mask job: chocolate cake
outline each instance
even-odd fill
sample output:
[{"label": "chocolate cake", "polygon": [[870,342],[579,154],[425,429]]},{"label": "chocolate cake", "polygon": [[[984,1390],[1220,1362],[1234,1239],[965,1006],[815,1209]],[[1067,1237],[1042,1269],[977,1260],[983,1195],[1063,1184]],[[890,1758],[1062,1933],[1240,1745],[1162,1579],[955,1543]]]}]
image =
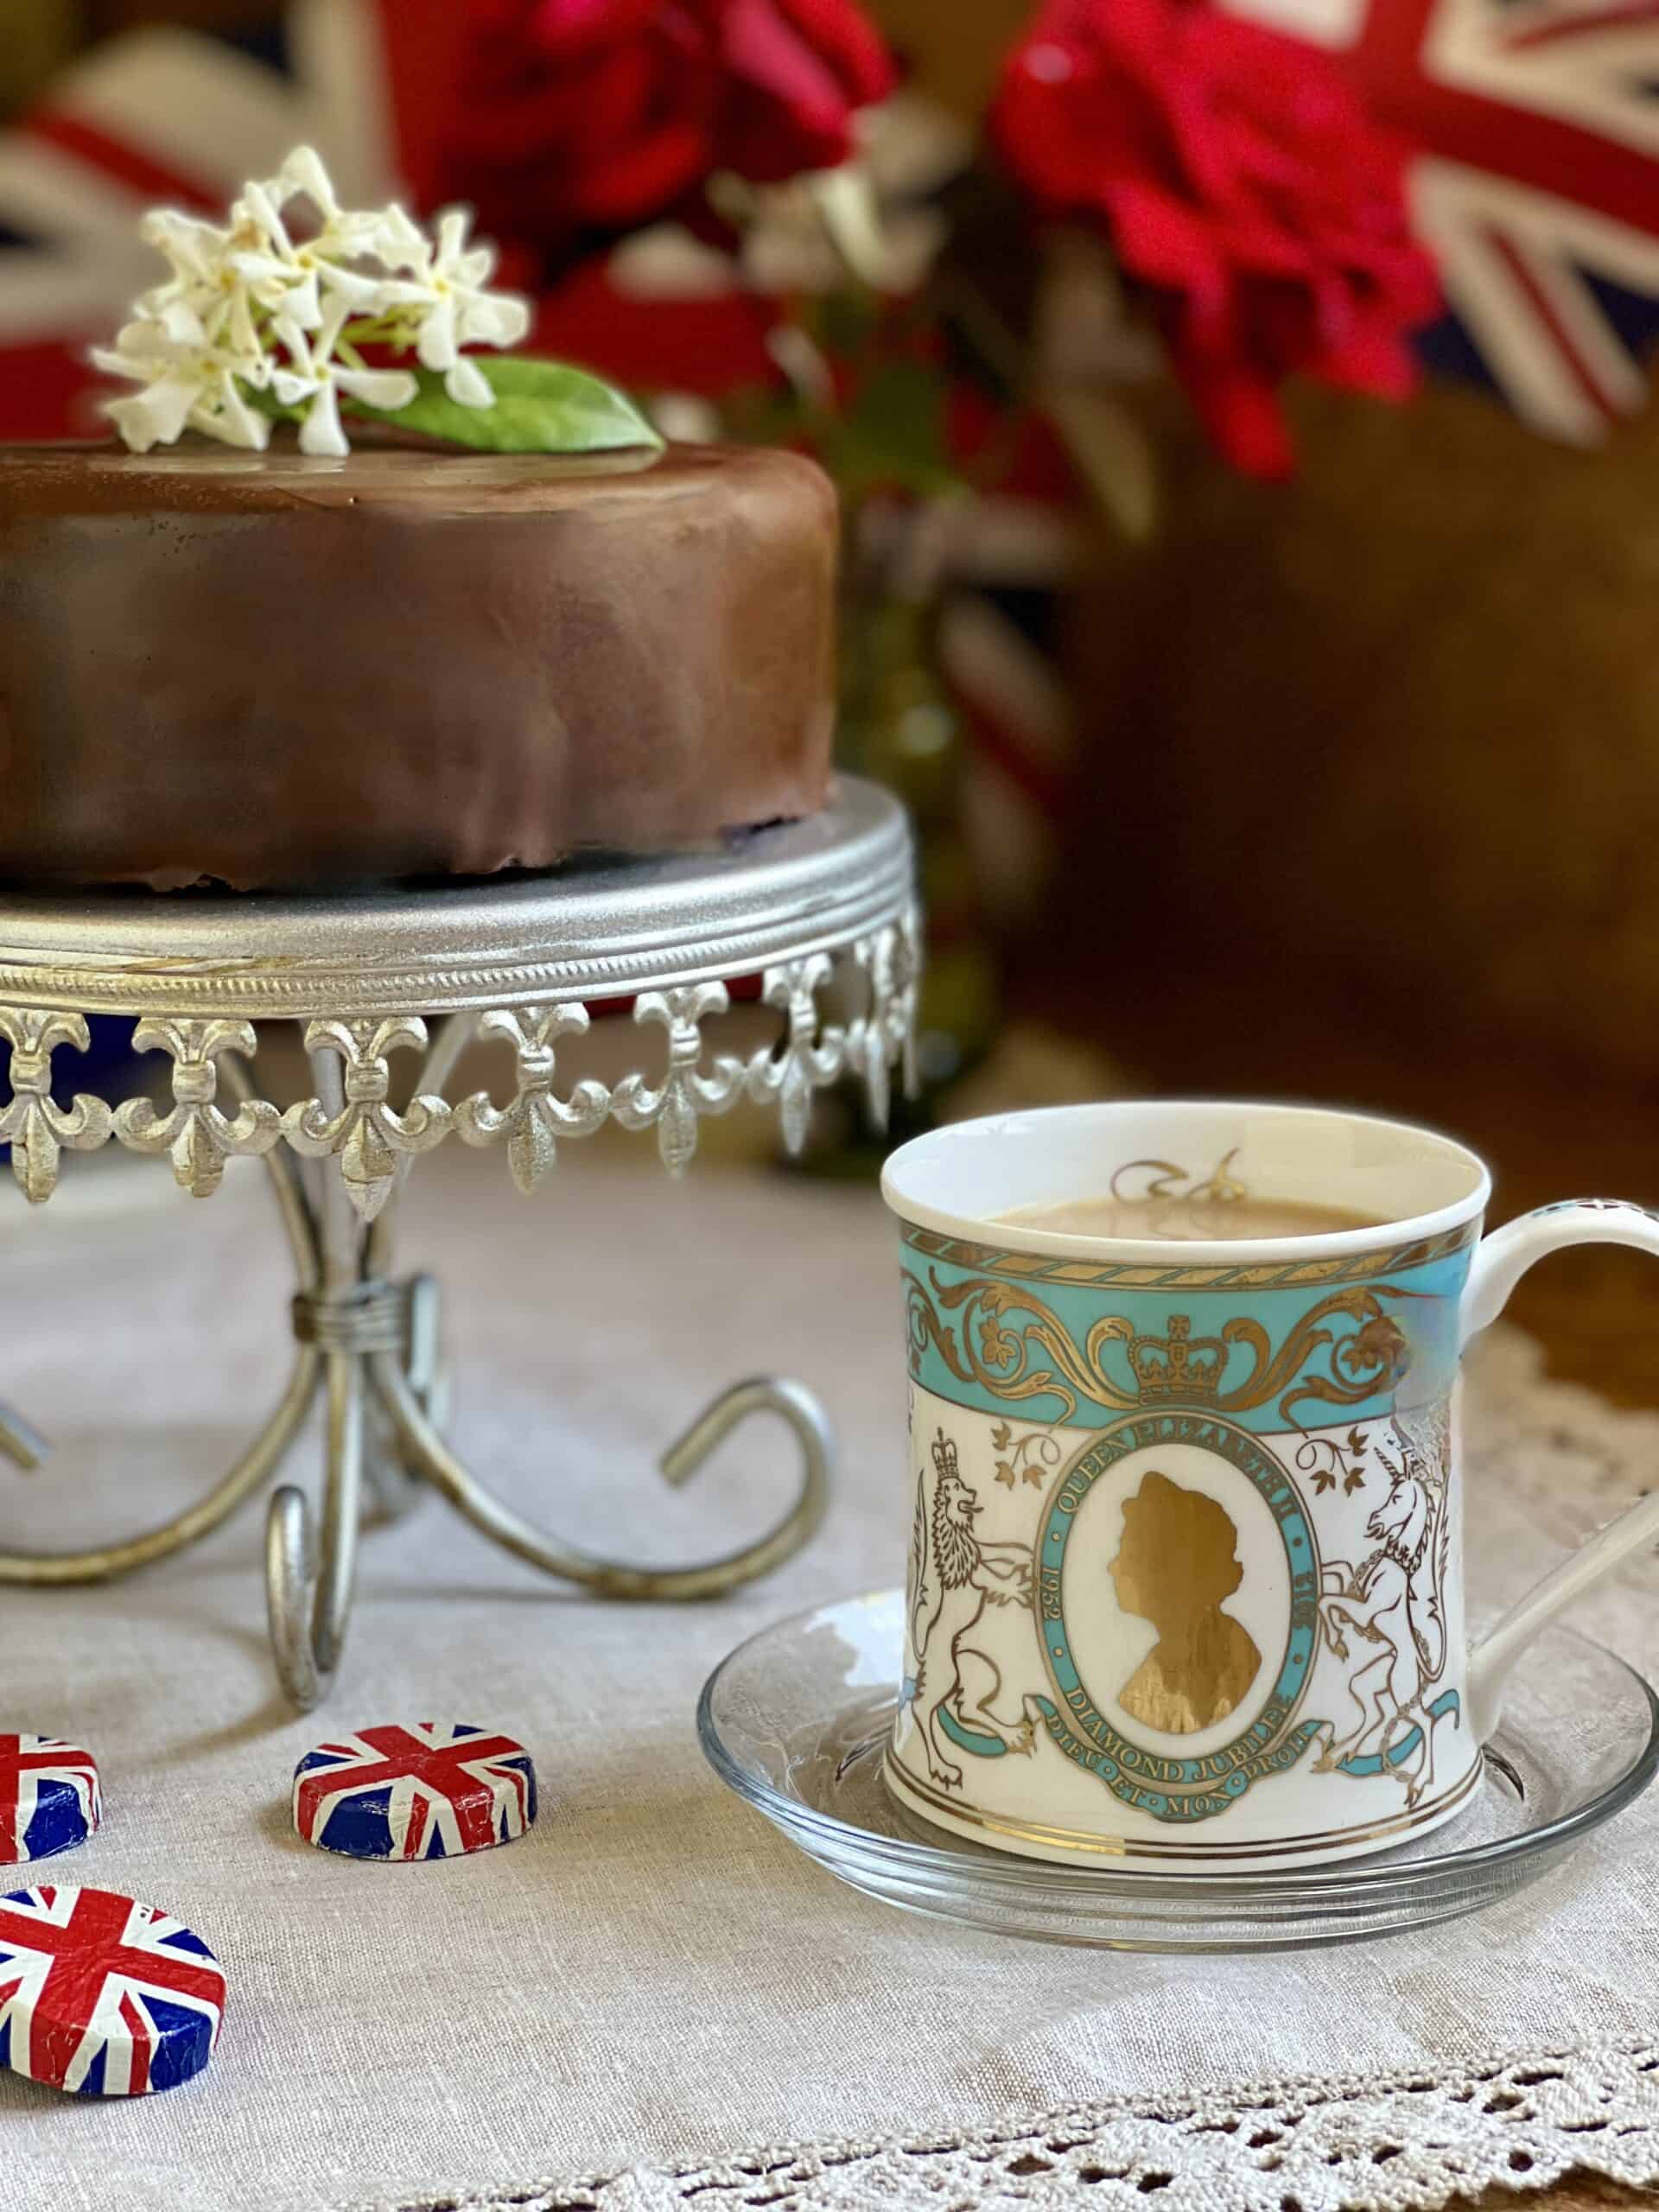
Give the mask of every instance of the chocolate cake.
[{"label": "chocolate cake", "polygon": [[140,456],[111,447],[0,448],[0,878],[15,884],[315,888],[550,865],[582,848],[651,852],[817,809],[829,793],[836,497],[811,462],[777,452],[693,447],[570,457],[370,448],[340,460],[237,452],[194,441]]}]

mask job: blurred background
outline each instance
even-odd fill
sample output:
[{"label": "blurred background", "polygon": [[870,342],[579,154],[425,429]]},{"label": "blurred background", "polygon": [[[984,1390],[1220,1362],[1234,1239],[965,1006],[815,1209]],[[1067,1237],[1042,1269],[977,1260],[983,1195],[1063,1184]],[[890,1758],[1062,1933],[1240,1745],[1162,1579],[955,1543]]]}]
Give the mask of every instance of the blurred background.
[{"label": "blurred background", "polygon": [[[1588,1190],[1659,1202],[1652,1120],[1659,1087],[1659,421],[1649,404],[1659,301],[1659,0],[0,0],[0,438],[93,433],[98,389],[84,359],[153,276],[135,221],[158,200],[213,212],[302,139],[319,145],[348,200],[471,201],[538,313],[533,343],[626,380],[671,434],[799,443],[836,475],[847,517],[842,755],[903,791],[923,827],[931,933],[924,1115],[1121,1090],[1351,1100],[1446,1125],[1495,1159],[1502,1212]],[[1564,1372],[1650,1403],[1659,1270],[1606,1250],[1541,1269],[1516,1305]]]}]

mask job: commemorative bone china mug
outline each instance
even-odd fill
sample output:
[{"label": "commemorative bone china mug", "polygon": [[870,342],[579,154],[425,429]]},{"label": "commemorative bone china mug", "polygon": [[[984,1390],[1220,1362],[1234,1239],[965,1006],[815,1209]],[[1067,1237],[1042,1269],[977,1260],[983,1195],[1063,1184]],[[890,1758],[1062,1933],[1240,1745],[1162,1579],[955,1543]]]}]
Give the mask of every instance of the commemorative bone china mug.
[{"label": "commemorative bone china mug", "polygon": [[1601,1239],[1659,1252],[1659,1219],[1636,1205],[1595,1200],[1551,1205],[1481,1236],[1491,1177],[1474,1153],[1431,1130],[1344,1112],[1266,1105],[1130,1102],[1008,1115],[943,1128],[897,1150],[882,1181],[901,1233],[910,1393],[911,1541],[903,1691],[885,1766],[889,1787],[915,1813],[982,1843],[1043,1859],[1108,1859],[1167,1872],[1292,1868],[1386,1847],[1452,1817],[1474,1789],[1508,1668],[1542,1622],[1659,1529],[1659,1495],[1645,1499],[1553,1571],[1471,1649],[1465,1643],[1457,1370],[1463,1347],[1498,1314],[1520,1274],[1549,1250]]}]

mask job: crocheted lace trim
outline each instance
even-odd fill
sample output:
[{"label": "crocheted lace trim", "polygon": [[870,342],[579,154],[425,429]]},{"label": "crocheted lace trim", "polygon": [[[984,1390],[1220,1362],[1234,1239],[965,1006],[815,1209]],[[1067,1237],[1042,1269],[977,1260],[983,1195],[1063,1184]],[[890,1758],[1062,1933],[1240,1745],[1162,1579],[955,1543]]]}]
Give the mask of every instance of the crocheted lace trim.
[{"label": "crocheted lace trim", "polygon": [[[648,2168],[493,2192],[356,2208],[358,2212],[898,2212],[921,2204],[951,2212],[1019,2206],[1037,2212],[1158,2204],[1171,2212],[1426,2212],[1493,2186],[1535,2190],[1580,2170],[1635,2186],[1659,2184],[1659,2046],[1648,2044],[1592,2050],[1529,2051],[1414,2073],[1269,2082],[1185,2095],[1103,2101],[968,2129],[760,2148],[709,2164]],[[1618,1411],[1582,1389],[1544,1376],[1538,1346],[1516,1332],[1495,1331],[1481,1349],[1481,1411],[1470,1440],[1478,1460],[1548,1466],[1553,1480],[1529,1490],[1529,1516],[1561,1543],[1576,1543],[1633,1499],[1659,1462],[1659,1415]],[[1638,1587],[1659,1585],[1659,1558],[1631,1568]]]},{"label": "crocheted lace trim", "polygon": [[761,2149],[710,2165],[630,2170],[613,2176],[398,2206],[397,2212],[886,2212],[925,2203],[950,2212],[980,2207],[1076,2208],[1162,2204],[1221,2212],[1424,2212],[1495,2185],[1535,2190],[1581,2169],[1637,2186],[1659,2181],[1659,2049],[1649,2044],[1598,2052],[1534,2053],[1465,2066],[1440,2078],[1409,2074],[1258,2084],[1192,2099],[1091,2103],[976,2130]]}]

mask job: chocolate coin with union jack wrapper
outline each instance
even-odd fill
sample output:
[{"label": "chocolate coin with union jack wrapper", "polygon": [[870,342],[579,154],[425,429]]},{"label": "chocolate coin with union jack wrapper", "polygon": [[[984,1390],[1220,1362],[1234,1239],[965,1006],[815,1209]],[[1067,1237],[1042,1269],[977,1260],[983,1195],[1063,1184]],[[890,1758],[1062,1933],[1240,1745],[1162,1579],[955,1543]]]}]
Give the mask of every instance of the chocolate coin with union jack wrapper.
[{"label": "chocolate coin with union jack wrapper", "polygon": [[295,1772],[292,1816],[301,1838],[321,1849],[362,1859],[405,1860],[452,1858],[486,1849],[522,1835],[537,1817],[537,1787],[533,1760],[524,1745],[510,1737],[467,1724],[423,1722],[372,1728],[321,1744],[301,1760]]},{"label": "chocolate coin with union jack wrapper", "polygon": [[0,1733],[0,1864],[18,1864],[41,1859],[83,1844],[97,1830],[102,1811],[99,1768],[91,1752],[67,1741],[34,1734]]},{"label": "chocolate coin with union jack wrapper", "polygon": [[73,2094],[111,2097],[139,2096],[175,2087],[206,2068],[218,2039],[225,1999],[225,1976],[207,1946],[179,1920],[119,1893],[74,1885],[42,1885],[0,1897],[0,2062],[17,2074]]}]

